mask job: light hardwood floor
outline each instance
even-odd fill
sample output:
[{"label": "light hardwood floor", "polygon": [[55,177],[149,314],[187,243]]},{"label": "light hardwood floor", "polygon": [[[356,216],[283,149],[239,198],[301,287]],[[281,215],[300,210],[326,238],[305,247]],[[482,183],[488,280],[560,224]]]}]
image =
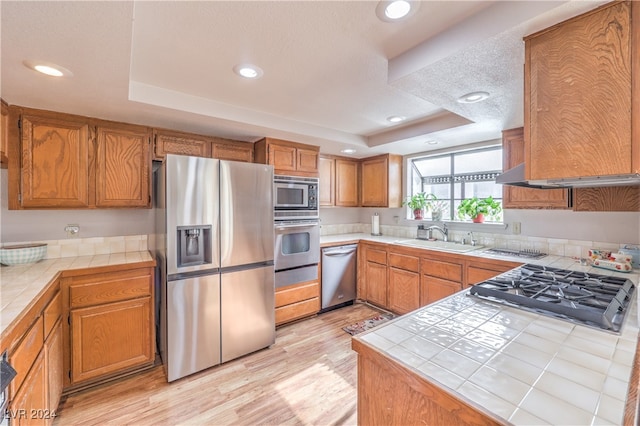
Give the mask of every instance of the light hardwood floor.
[{"label": "light hardwood floor", "polygon": [[351,336],[341,328],[374,315],[380,312],[367,305],[357,304],[322,314],[312,318],[278,328],[276,342],[272,347],[179,380],[168,384],[161,366],[138,375],[68,396],[60,405],[54,425],[156,425],[160,424],[225,425],[347,425],[356,424],[357,354],[350,349]]}]

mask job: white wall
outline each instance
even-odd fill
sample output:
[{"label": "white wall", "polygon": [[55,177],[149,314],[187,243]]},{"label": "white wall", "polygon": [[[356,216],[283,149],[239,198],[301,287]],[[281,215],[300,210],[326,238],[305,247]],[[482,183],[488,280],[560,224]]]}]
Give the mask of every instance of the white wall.
[{"label": "white wall", "polygon": [[6,169],[1,169],[0,174],[0,242],[14,242],[48,240],[64,239],[68,238],[64,229],[67,224],[80,224],[79,238],[120,236],[150,234],[153,230],[153,209],[111,209],[77,210],[8,210],[8,201],[7,186],[8,174]]},{"label": "white wall", "polygon": [[[509,209],[504,211],[505,223],[509,224],[516,221],[521,223],[521,235],[526,236],[600,242],[640,244],[640,212],[576,212],[564,210],[531,210]],[[377,212],[380,216],[381,225],[417,226],[420,222],[405,219],[406,215],[406,208],[391,209],[387,208],[321,208],[320,213],[323,224],[371,223],[371,216]],[[511,234],[511,227],[502,228],[496,225],[460,224],[447,222],[447,226],[452,229],[469,229],[500,234]]]}]

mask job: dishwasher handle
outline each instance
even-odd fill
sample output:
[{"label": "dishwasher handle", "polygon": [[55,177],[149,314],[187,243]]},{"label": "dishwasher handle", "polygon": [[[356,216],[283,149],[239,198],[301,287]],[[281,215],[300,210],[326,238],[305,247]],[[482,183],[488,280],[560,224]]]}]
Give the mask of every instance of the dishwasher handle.
[{"label": "dishwasher handle", "polygon": [[357,247],[353,246],[355,247],[351,247],[344,249],[339,248],[335,249],[326,249],[322,251],[322,254],[326,256],[339,256],[346,255],[354,253],[357,249]]}]

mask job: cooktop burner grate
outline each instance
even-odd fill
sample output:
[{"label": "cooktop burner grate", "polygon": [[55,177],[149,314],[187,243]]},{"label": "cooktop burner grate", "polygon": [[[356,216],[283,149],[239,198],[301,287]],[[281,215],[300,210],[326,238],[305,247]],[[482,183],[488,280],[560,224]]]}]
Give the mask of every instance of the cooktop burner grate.
[{"label": "cooktop burner grate", "polygon": [[501,255],[536,259],[541,258],[547,256],[547,254],[539,251],[540,250],[526,249],[520,250],[501,248],[492,248],[485,251],[485,253],[496,254]]},{"label": "cooktop burner grate", "polygon": [[604,329],[619,332],[622,322],[635,287],[631,281],[625,278],[574,271],[529,264],[525,265],[473,286],[469,292],[473,295],[518,307]]}]

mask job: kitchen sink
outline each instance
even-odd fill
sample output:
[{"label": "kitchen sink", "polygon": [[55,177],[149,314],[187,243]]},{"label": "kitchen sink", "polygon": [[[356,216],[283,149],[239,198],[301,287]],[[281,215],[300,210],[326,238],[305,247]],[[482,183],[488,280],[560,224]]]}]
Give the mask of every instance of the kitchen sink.
[{"label": "kitchen sink", "polygon": [[462,244],[458,242],[447,242],[439,240],[435,240],[431,241],[427,240],[411,239],[407,240],[399,240],[394,242],[395,244],[439,250],[463,253],[479,249],[485,246],[477,245],[473,246],[469,244]]}]

